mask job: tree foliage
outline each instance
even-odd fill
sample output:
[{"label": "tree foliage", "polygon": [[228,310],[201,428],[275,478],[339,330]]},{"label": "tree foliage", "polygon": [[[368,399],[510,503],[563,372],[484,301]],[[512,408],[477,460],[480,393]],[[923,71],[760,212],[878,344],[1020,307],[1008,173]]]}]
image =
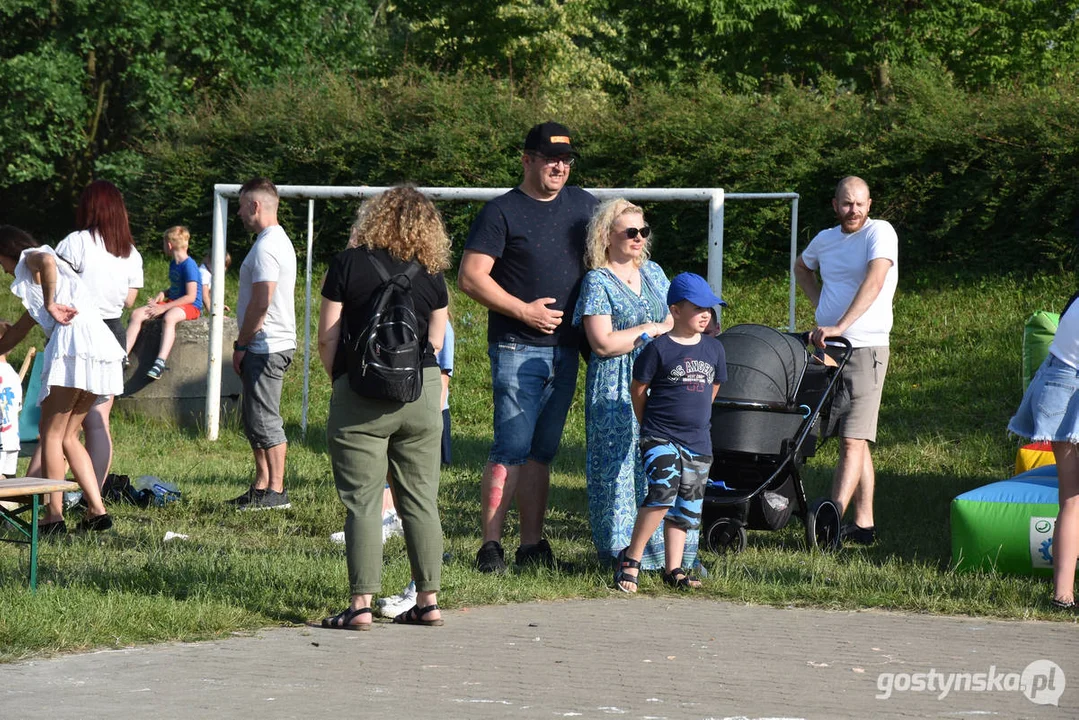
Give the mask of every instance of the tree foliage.
[{"label": "tree foliage", "polygon": [[797,0],[659,0],[649,4],[632,0],[609,0],[608,11],[623,23],[633,51],[624,53],[620,67],[629,77],[671,81],[703,68],[719,75],[735,88],[756,90],[785,75],[801,83],[814,84],[826,76],[863,91],[889,92],[891,67],[931,62],[942,64],[963,84],[975,88],[1015,80],[1042,83],[1072,69],[1079,49],[1079,3],[1075,0],[912,0],[824,0],[808,3]]},{"label": "tree foliage", "polygon": [[[426,90],[487,77],[499,90],[498,101],[545,109],[547,116],[608,117],[615,137],[638,118],[626,110],[648,117],[657,108],[638,104],[659,88],[668,92],[656,97],[693,106],[713,102],[701,92],[720,93],[728,102],[780,103],[792,87],[818,93],[826,104],[840,103],[848,94],[879,107],[902,95],[896,80],[912,68],[935,67],[948,86],[963,91],[1053,87],[1079,70],[1079,0],[652,0],[304,0],[111,0],[5,0],[0,3],[0,91],[6,102],[0,125],[0,214],[7,223],[36,224],[44,216],[57,232],[68,225],[74,197],[92,176],[132,184],[144,176],[145,147],[179,117],[220,117],[237,97],[257,97],[262,87],[295,83],[314,97],[339,91],[340,76],[320,88],[326,69],[397,89],[380,102],[404,102],[408,82]],[[401,169],[402,158],[380,152],[360,163],[385,163],[386,172]],[[686,129],[655,128],[676,147]],[[453,117],[467,109],[451,105],[446,131],[453,133]],[[326,137],[303,140],[310,148],[334,144]],[[256,115],[293,109],[247,106]],[[670,156],[668,162],[694,165],[697,158]],[[418,105],[407,104],[387,114],[419,112]],[[401,147],[427,144],[422,138],[405,138]],[[443,74],[448,84],[430,81],[428,73]],[[406,120],[384,131],[414,126]]]},{"label": "tree foliage", "polygon": [[0,189],[8,191],[4,211],[23,207],[31,197],[40,208],[42,197],[69,202],[99,168],[115,177],[138,172],[139,158],[132,152],[133,141],[148,136],[168,115],[192,111],[199,101],[227,97],[234,89],[269,81],[283,73],[322,63],[344,70],[365,68],[372,61],[371,14],[365,0],[248,0],[242,4],[218,0],[68,0],[8,0],[0,5],[0,95],[10,99],[0,126]]},{"label": "tree foliage", "polygon": [[[142,236],[152,242],[158,228],[183,221],[195,229],[197,245],[208,242],[212,185],[263,174],[294,184],[383,185],[405,182],[434,186],[508,187],[519,182],[522,135],[531,124],[555,116],[569,124],[583,153],[572,180],[586,187],[722,187],[731,192],[793,191],[800,193],[800,243],[804,246],[815,231],[834,224],[830,200],[837,179],[851,173],[865,177],[874,192],[874,215],[891,220],[900,232],[902,264],[912,274],[929,267],[967,273],[1073,267],[1079,211],[1079,84],[1067,78],[1050,87],[991,92],[963,89],[937,66],[895,71],[896,102],[884,106],[856,93],[832,94],[786,82],[767,95],[730,92],[719,77],[703,74],[695,82],[675,85],[646,84],[611,106],[560,108],[544,97],[516,95],[504,80],[412,70],[384,80],[359,81],[333,76],[293,81],[245,93],[219,112],[171,123],[168,132],[148,149],[145,176],[129,188],[136,214],[150,224]],[[729,272],[775,274],[787,271],[790,209],[788,203],[732,203],[727,203],[725,265]],[[654,203],[645,207],[657,235],[653,256],[669,270],[704,269],[708,218],[704,204]],[[318,203],[318,251],[323,258],[344,246],[356,202]],[[480,203],[446,203],[441,205],[458,252]],[[297,237],[306,223],[306,206],[286,202],[283,222]],[[229,234],[234,251],[249,239],[235,220]]]}]

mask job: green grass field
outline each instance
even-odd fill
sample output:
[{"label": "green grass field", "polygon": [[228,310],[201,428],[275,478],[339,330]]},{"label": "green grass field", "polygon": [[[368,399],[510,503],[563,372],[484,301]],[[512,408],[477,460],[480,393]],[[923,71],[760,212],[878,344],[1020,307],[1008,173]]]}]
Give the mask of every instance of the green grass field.
[{"label": "green grass field", "polygon": [[[206,638],[270,625],[300,623],[340,609],[347,600],[344,553],[328,536],[342,527],[344,512],[336,498],[323,439],[329,383],[313,357],[310,419],[305,437],[301,432],[302,359],[299,355],[286,381],[284,404],[290,443],[286,481],[294,508],[285,512],[237,514],[221,504],[244,489],[254,471],[250,451],[234,420],[222,428],[220,441],[208,442],[200,433],[140,418],[114,418],[115,471],[130,475],[153,474],[180,485],[185,500],[158,510],[115,506],[116,530],[101,536],[71,538],[43,545],[39,564],[40,588],[35,595],[25,590],[26,549],[0,544],[0,660],[138,643]],[[880,539],[874,547],[824,555],[806,551],[799,521],[776,533],[751,532],[747,551],[734,557],[702,555],[710,574],[701,597],[758,604],[887,609],[1014,618],[1055,618],[1047,604],[1047,580],[982,573],[956,573],[950,568],[949,502],[957,493],[1010,476],[1017,444],[1003,429],[1020,398],[1021,325],[1034,309],[1059,309],[1073,288],[1064,277],[969,279],[904,277],[896,303],[892,359],[882,410],[880,442],[874,450],[878,479],[876,506]],[[440,602],[450,609],[479,604],[608,595],[610,572],[595,561],[588,528],[584,473],[584,423],[579,399],[571,410],[560,456],[554,463],[548,533],[557,554],[577,566],[572,573],[533,570],[492,578],[471,569],[479,538],[479,480],[491,435],[484,310],[458,293],[452,298],[457,347],[452,396],[455,466],[443,471],[440,502],[448,551]],[[724,324],[755,322],[779,327],[787,321],[786,278],[746,281],[728,277],[723,292],[732,305]],[[809,496],[827,494],[837,450],[832,440],[811,460],[805,474]],[[394,538],[385,546],[384,591],[395,594],[407,580],[409,571],[402,541]],[[148,289],[164,286],[165,264],[154,257],[147,265]],[[655,577],[644,577],[641,602],[670,591]],[[20,309],[5,289],[0,309],[13,319]],[[513,518],[507,534],[507,555],[517,547]],[[190,535],[187,541],[162,542],[167,530]],[[800,298],[799,315],[802,326],[810,324],[809,307]],[[229,304],[234,306],[235,280],[230,277]],[[16,366],[25,348],[10,358]]]}]

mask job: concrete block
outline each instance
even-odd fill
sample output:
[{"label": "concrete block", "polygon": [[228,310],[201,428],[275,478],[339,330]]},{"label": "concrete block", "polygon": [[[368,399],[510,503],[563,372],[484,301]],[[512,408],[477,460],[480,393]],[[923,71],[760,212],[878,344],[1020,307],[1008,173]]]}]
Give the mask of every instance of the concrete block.
[{"label": "concrete block", "polygon": [[[145,377],[156,359],[160,344],[162,324],[159,318],[145,323],[130,356],[130,363],[124,375],[125,393],[116,399],[115,407],[123,412],[145,415],[174,421],[185,427],[205,427],[205,412],[210,320],[206,316],[197,320],[180,322],[176,327],[176,339],[166,365],[166,370],[157,381]],[[235,318],[224,317],[222,352],[221,416],[237,412],[242,382],[231,366],[232,346],[237,336],[238,326]]]}]

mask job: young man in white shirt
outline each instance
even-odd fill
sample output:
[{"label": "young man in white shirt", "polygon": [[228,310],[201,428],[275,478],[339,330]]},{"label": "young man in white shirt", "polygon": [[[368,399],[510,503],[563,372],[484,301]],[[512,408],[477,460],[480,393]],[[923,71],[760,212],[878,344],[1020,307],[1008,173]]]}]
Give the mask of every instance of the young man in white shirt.
[{"label": "young man in white shirt", "polygon": [[844,372],[842,390],[849,398],[850,406],[840,425],[840,454],[831,495],[842,516],[848,507],[853,507],[852,522],[842,528],[843,541],[867,545],[876,541],[872,501],[876,479],[868,443],[875,442],[882,387],[889,359],[889,337],[892,324],[892,303],[898,279],[898,239],[890,223],[869,218],[871,200],[868,185],[861,178],[850,176],[839,182],[832,205],[840,224],[817,234],[795,264],[795,278],[816,309],[816,324],[809,341],[822,348],[826,337],[844,336],[855,350]]},{"label": "young man in white shirt", "polygon": [[280,403],[284,374],[291,362],[296,346],[296,330],[294,300],[296,273],[296,251],[277,220],[278,194],[273,182],[265,178],[255,178],[242,185],[238,213],[246,229],[258,235],[240,269],[237,319],[240,324],[233,355],[233,367],[242,380],[241,414],[246,435],[254,453],[256,469],[255,480],[248,490],[229,502],[241,510],[288,509],[290,505],[284,482],[287,441],[280,412]]}]

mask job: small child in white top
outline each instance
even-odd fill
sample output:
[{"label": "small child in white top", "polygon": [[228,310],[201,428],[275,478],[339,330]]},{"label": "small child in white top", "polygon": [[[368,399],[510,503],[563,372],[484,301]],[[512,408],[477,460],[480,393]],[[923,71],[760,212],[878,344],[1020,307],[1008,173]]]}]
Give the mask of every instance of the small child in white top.
[{"label": "small child in white top", "polygon": [[[212,261],[211,253],[207,252],[198,268],[200,275],[202,285],[203,303],[203,308],[209,311],[212,307],[211,299],[212,275],[210,268]],[[229,270],[231,263],[231,254],[226,251],[225,256],[225,270]],[[225,313],[229,312],[230,307],[226,304],[223,309]]]},{"label": "small child in white top", "polygon": [[[8,363],[6,354],[1,354],[0,359],[0,475],[11,478],[17,474],[17,463],[21,446],[19,434],[19,414],[22,404],[22,387],[18,372]],[[10,323],[0,320],[0,336],[9,329]]]}]

